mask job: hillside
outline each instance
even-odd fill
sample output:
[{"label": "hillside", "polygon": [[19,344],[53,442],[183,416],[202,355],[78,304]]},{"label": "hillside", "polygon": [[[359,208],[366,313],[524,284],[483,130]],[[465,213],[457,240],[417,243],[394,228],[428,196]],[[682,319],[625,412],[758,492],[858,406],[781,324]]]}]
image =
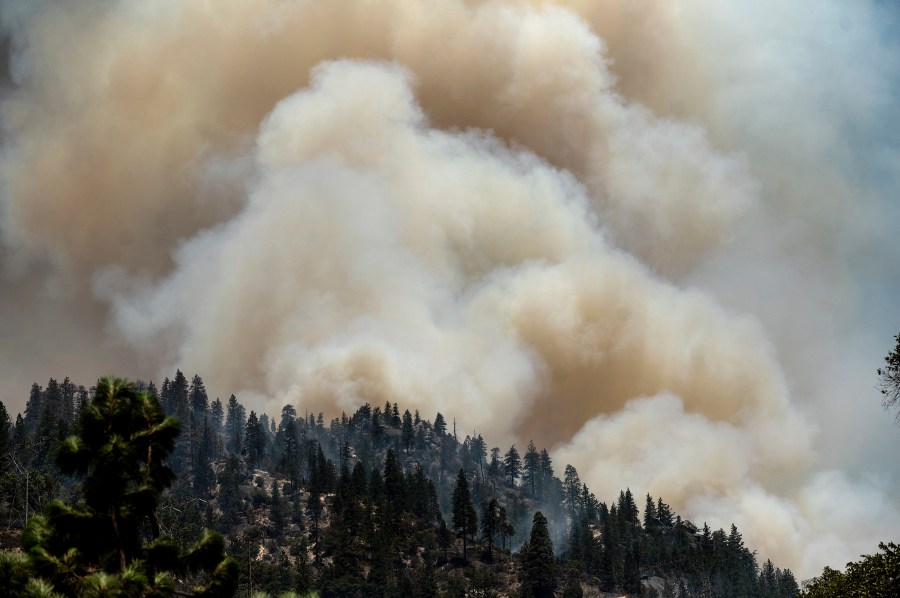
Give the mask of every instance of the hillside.
[{"label": "hillside", "polygon": [[[559,474],[548,452],[530,443],[525,447],[491,448],[482,435],[459,437],[450,413],[426,416],[389,403],[379,407],[365,404],[350,415],[300,414],[288,404],[275,416],[248,411],[236,398],[209,401],[202,378],[195,375],[190,383],[180,371],[160,385],[136,383],[159,401],[164,412],[182,423],[168,461],[177,477],[161,498],[156,513],[161,537],[170,538],[184,551],[202,539],[206,528],[223,534],[225,551],[240,564],[239,596],[261,590],[274,595],[290,591],[335,596],[659,596],[664,597],[735,596],[788,597],[800,591],[792,573],[758,561],[734,525],[728,531],[699,527],[677,515],[660,497],[635,497],[628,488],[606,501],[597,499],[570,464]],[[79,414],[89,406],[93,390],[50,379],[45,388],[34,385],[24,414],[0,423],[3,460],[1,516],[8,530],[21,529],[28,508],[33,515],[56,496],[76,504],[82,499],[79,479],[61,476],[54,463],[55,446],[78,429]],[[183,590],[203,581],[187,573],[177,581]]]}]

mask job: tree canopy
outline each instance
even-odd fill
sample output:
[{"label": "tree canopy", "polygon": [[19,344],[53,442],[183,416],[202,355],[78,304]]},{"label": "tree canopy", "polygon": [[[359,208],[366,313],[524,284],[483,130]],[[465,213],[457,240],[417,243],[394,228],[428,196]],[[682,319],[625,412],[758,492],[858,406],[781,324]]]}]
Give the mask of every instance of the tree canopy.
[{"label": "tree canopy", "polygon": [[148,392],[136,392],[132,384],[121,379],[107,378],[100,380],[92,401],[82,412],[78,422],[78,434],[68,437],[57,451],[56,464],[63,473],[82,478],[83,504],[71,505],[58,501],[49,502],[42,515],[31,518],[23,536],[24,556],[5,554],[0,557],[0,584],[9,596],[32,596],[40,590],[70,596],[94,594],[109,596],[163,596],[176,592],[176,575],[185,571],[207,571],[208,584],[191,589],[190,596],[231,596],[237,585],[237,563],[224,556],[224,542],[218,534],[207,533],[192,550],[182,553],[172,541],[159,539],[159,525],[156,514],[160,496],[175,478],[166,461],[181,430],[177,420],[165,416],[156,398]]}]

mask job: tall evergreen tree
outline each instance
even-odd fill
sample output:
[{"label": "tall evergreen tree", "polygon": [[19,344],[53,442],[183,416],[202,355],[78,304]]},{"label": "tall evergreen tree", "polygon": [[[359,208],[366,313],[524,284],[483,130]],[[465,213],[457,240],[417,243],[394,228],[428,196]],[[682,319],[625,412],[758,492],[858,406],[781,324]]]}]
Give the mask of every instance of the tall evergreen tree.
[{"label": "tall evergreen tree", "polygon": [[463,542],[463,559],[467,561],[467,547],[468,535],[473,534],[477,527],[477,516],[473,505],[471,499],[468,483],[464,469],[460,468],[457,478],[456,486],[453,493],[452,504],[452,522],[454,530],[457,532],[457,536],[462,538]]},{"label": "tall evergreen tree", "polygon": [[13,426],[5,405],[0,400],[0,473],[6,470],[9,464],[5,458],[10,450],[13,446]]},{"label": "tall evergreen tree", "polygon": [[523,480],[530,492],[531,496],[538,497],[538,490],[540,483],[540,456],[532,439],[529,443],[524,458],[524,471]]},{"label": "tall evergreen tree", "polygon": [[547,518],[538,510],[533,517],[531,533],[526,547],[522,549],[523,582],[534,598],[552,598],[556,585],[556,568],[552,542],[549,532]]},{"label": "tall evergreen tree", "polygon": [[25,432],[28,437],[34,436],[40,418],[43,411],[43,393],[42,389],[37,383],[33,383],[30,392],[26,405],[24,413],[24,420]]},{"label": "tall evergreen tree", "polygon": [[510,479],[510,484],[514,485],[516,480],[521,476],[521,459],[515,445],[512,445],[506,453],[504,457],[504,469],[505,475]]},{"label": "tall evergreen tree", "polygon": [[243,449],[243,440],[246,420],[245,409],[237,400],[233,393],[228,400],[225,425],[226,429],[226,441],[225,446],[227,451],[236,454],[242,453]]},{"label": "tall evergreen tree", "polygon": [[655,529],[658,523],[657,516],[656,504],[650,494],[648,493],[646,497],[646,501],[644,513],[644,529],[648,531]]},{"label": "tall evergreen tree", "polygon": [[203,380],[200,376],[195,374],[192,379],[189,390],[189,401],[190,407],[198,422],[202,422],[203,418],[207,415],[209,404],[208,397]]},{"label": "tall evergreen tree", "polygon": [[581,491],[581,480],[574,466],[567,464],[564,471],[564,475],[563,486],[564,494],[563,498],[564,504],[568,511],[570,517],[574,519],[576,517],[580,501]]},{"label": "tall evergreen tree", "polygon": [[443,415],[439,411],[435,418],[433,427],[435,432],[439,437],[443,436],[446,432],[446,423]]},{"label": "tall evergreen tree", "polygon": [[491,457],[488,468],[488,475],[492,477],[497,477],[501,475],[501,466],[502,462],[500,458],[500,451],[499,447],[493,447],[490,452]]},{"label": "tall evergreen tree", "polygon": [[224,434],[224,417],[225,415],[223,403],[218,397],[210,404],[210,424],[214,433],[220,436]]},{"label": "tall evergreen tree", "polygon": [[384,469],[384,485],[387,502],[390,507],[399,511],[404,510],[406,499],[406,490],[404,480],[403,472],[392,449],[388,449],[385,460]]},{"label": "tall evergreen tree", "polygon": [[248,466],[251,470],[259,464],[265,455],[266,441],[266,434],[261,423],[252,409],[246,423],[245,432],[245,441],[244,452]]},{"label": "tall evergreen tree", "polygon": [[481,521],[482,539],[487,542],[488,546],[487,554],[488,560],[492,560],[493,555],[492,551],[495,537],[500,533],[500,508],[496,498],[491,498],[489,502],[484,505],[484,509]]}]

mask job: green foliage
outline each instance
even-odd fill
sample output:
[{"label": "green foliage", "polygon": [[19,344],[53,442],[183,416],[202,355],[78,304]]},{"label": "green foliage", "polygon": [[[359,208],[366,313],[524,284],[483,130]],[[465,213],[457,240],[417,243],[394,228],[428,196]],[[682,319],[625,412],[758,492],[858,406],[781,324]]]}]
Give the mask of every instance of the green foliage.
[{"label": "green foliage", "polygon": [[887,598],[900,596],[900,546],[893,543],[882,543],[878,545],[881,552],[873,555],[864,555],[861,561],[848,563],[845,573],[826,567],[821,575],[808,585],[800,595],[804,598]]},{"label": "green foliage", "polygon": [[[662,596],[684,596],[785,598],[799,593],[792,574],[766,562],[760,569],[735,528],[695,534],[662,500],[647,496],[642,519],[630,490],[621,492],[609,507],[597,499],[569,465],[562,480],[554,474],[549,453],[530,442],[522,458],[513,446],[504,456],[476,433],[460,442],[439,413],[434,425],[389,402],[379,409],[365,404],[354,413],[330,420],[285,405],[279,421],[246,410],[233,395],[227,402],[209,401],[198,375],[191,382],[180,372],[162,384],[160,400],[190,427],[167,448],[161,440],[166,417],[138,422],[143,435],[119,432],[104,440],[103,432],[91,435],[99,444],[76,438],[53,440],[52,436],[96,417],[86,392],[66,381],[33,388],[30,436],[22,416],[6,427],[12,452],[33,446],[36,435],[52,439],[44,445],[45,472],[29,466],[30,452],[18,463],[29,476],[31,510],[61,492],[73,499],[47,506],[42,516],[34,518],[23,539],[29,553],[0,557],[0,588],[13,587],[12,595],[73,595],[118,595],[226,595],[237,573],[235,563],[222,558],[226,548],[242,564],[241,595],[321,594],[325,596],[493,596],[506,590],[503,584],[521,574],[523,596],[577,595],[605,590],[644,596],[640,576],[653,575],[667,579]],[[23,522],[24,477],[9,470],[0,480],[0,513],[13,528]],[[46,448],[65,444],[59,462],[80,479],[59,477]],[[463,559],[447,561],[455,530]],[[48,404],[65,414],[85,414],[56,421],[47,415]],[[127,474],[104,479],[103,469],[92,462]],[[227,534],[227,543],[203,530],[212,526]],[[146,449],[152,441],[158,445],[148,463]],[[556,579],[567,579],[566,587],[554,590]],[[483,505],[482,517],[477,517],[474,504]],[[468,560],[474,547],[482,558]],[[553,546],[558,544],[560,561],[555,560]],[[115,400],[126,405],[125,392]]]},{"label": "green foliage", "polygon": [[510,484],[514,485],[516,480],[521,476],[522,466],[521,458],[514,444],[508,450],[504,457],[504,471],[506,475],[510,480]]},{"label": "green foliage", "polygon": [[529,595],[535,598],[551,598],[556,587],[556,569],[552,541],[549,534],[547,518],[539,511],[534,514],[530,538],[526,546],[522,548],[523,570],[524,577],[523,585]]},{"label": "green foliage", "polygon": [[[26,557],[15,562],[5,555],[4,586],[9,596],[48,595],[51,590],[65,595],[102,596],[158,595],[175,589],[169,573],[207,572],[209,583],[193,589],[196,595],[220,596],[233,594],[237,576],[236,563],[225,558],[222,537],[208,533],[194,549],[179,555],[168,541],[159,539],[159,526],[156,513],[161,494],[173,482],[174,474],[165,463],[179,433],[179,425],[174,419],[165,417],[157,400],[148,392],[136,392],[131,384],[119,379],[108,378],[100,381],[91,404],[83,410],[78,423],[78,435],[67,438],[58,449],[56,461],[61,472],[82,478],[83,505],[73,506],[57,501],[49,503],[42,514],[30,520],[22,539]],[[24,574],[31,580],[26,585],[20,582]]]}]

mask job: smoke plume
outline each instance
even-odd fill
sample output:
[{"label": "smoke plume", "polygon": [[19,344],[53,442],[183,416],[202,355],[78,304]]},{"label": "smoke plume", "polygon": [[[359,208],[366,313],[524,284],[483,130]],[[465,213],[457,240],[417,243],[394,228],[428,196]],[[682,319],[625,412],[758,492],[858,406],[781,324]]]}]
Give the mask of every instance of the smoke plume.
[{"label": "smoke plume", "polygon": [[305,410],[353,410],[364,402],[396,401],[431,418],[439,410],[496,443],[535,442],[552,448],[557,464],[572,463],[601,500],[625,486],[662,497],[678,510],[716,526],[738,523],[749,545],[805,577],[847,561],[900,533],[896,463],[878,462],[890,444],[890,419],[879,412],[872,376],[900,315],[883,278],[900,280],[891,230],[900,218],[887,193],[897,179],[896,133],[883,123],[896,107],[897,46],[885,32],[897,15],[875,2],[757,2],[583,1],[273,0],[157,1],[8,2],[0,8],[8,53],[8,82],[3,83],[0,217],[3,400],[20,409],[30,383],[57,374],[82,379],[112,371],[147,378],[182,370],[201,373],[213,393],[237,395],[271,415],[288,401]]}]

